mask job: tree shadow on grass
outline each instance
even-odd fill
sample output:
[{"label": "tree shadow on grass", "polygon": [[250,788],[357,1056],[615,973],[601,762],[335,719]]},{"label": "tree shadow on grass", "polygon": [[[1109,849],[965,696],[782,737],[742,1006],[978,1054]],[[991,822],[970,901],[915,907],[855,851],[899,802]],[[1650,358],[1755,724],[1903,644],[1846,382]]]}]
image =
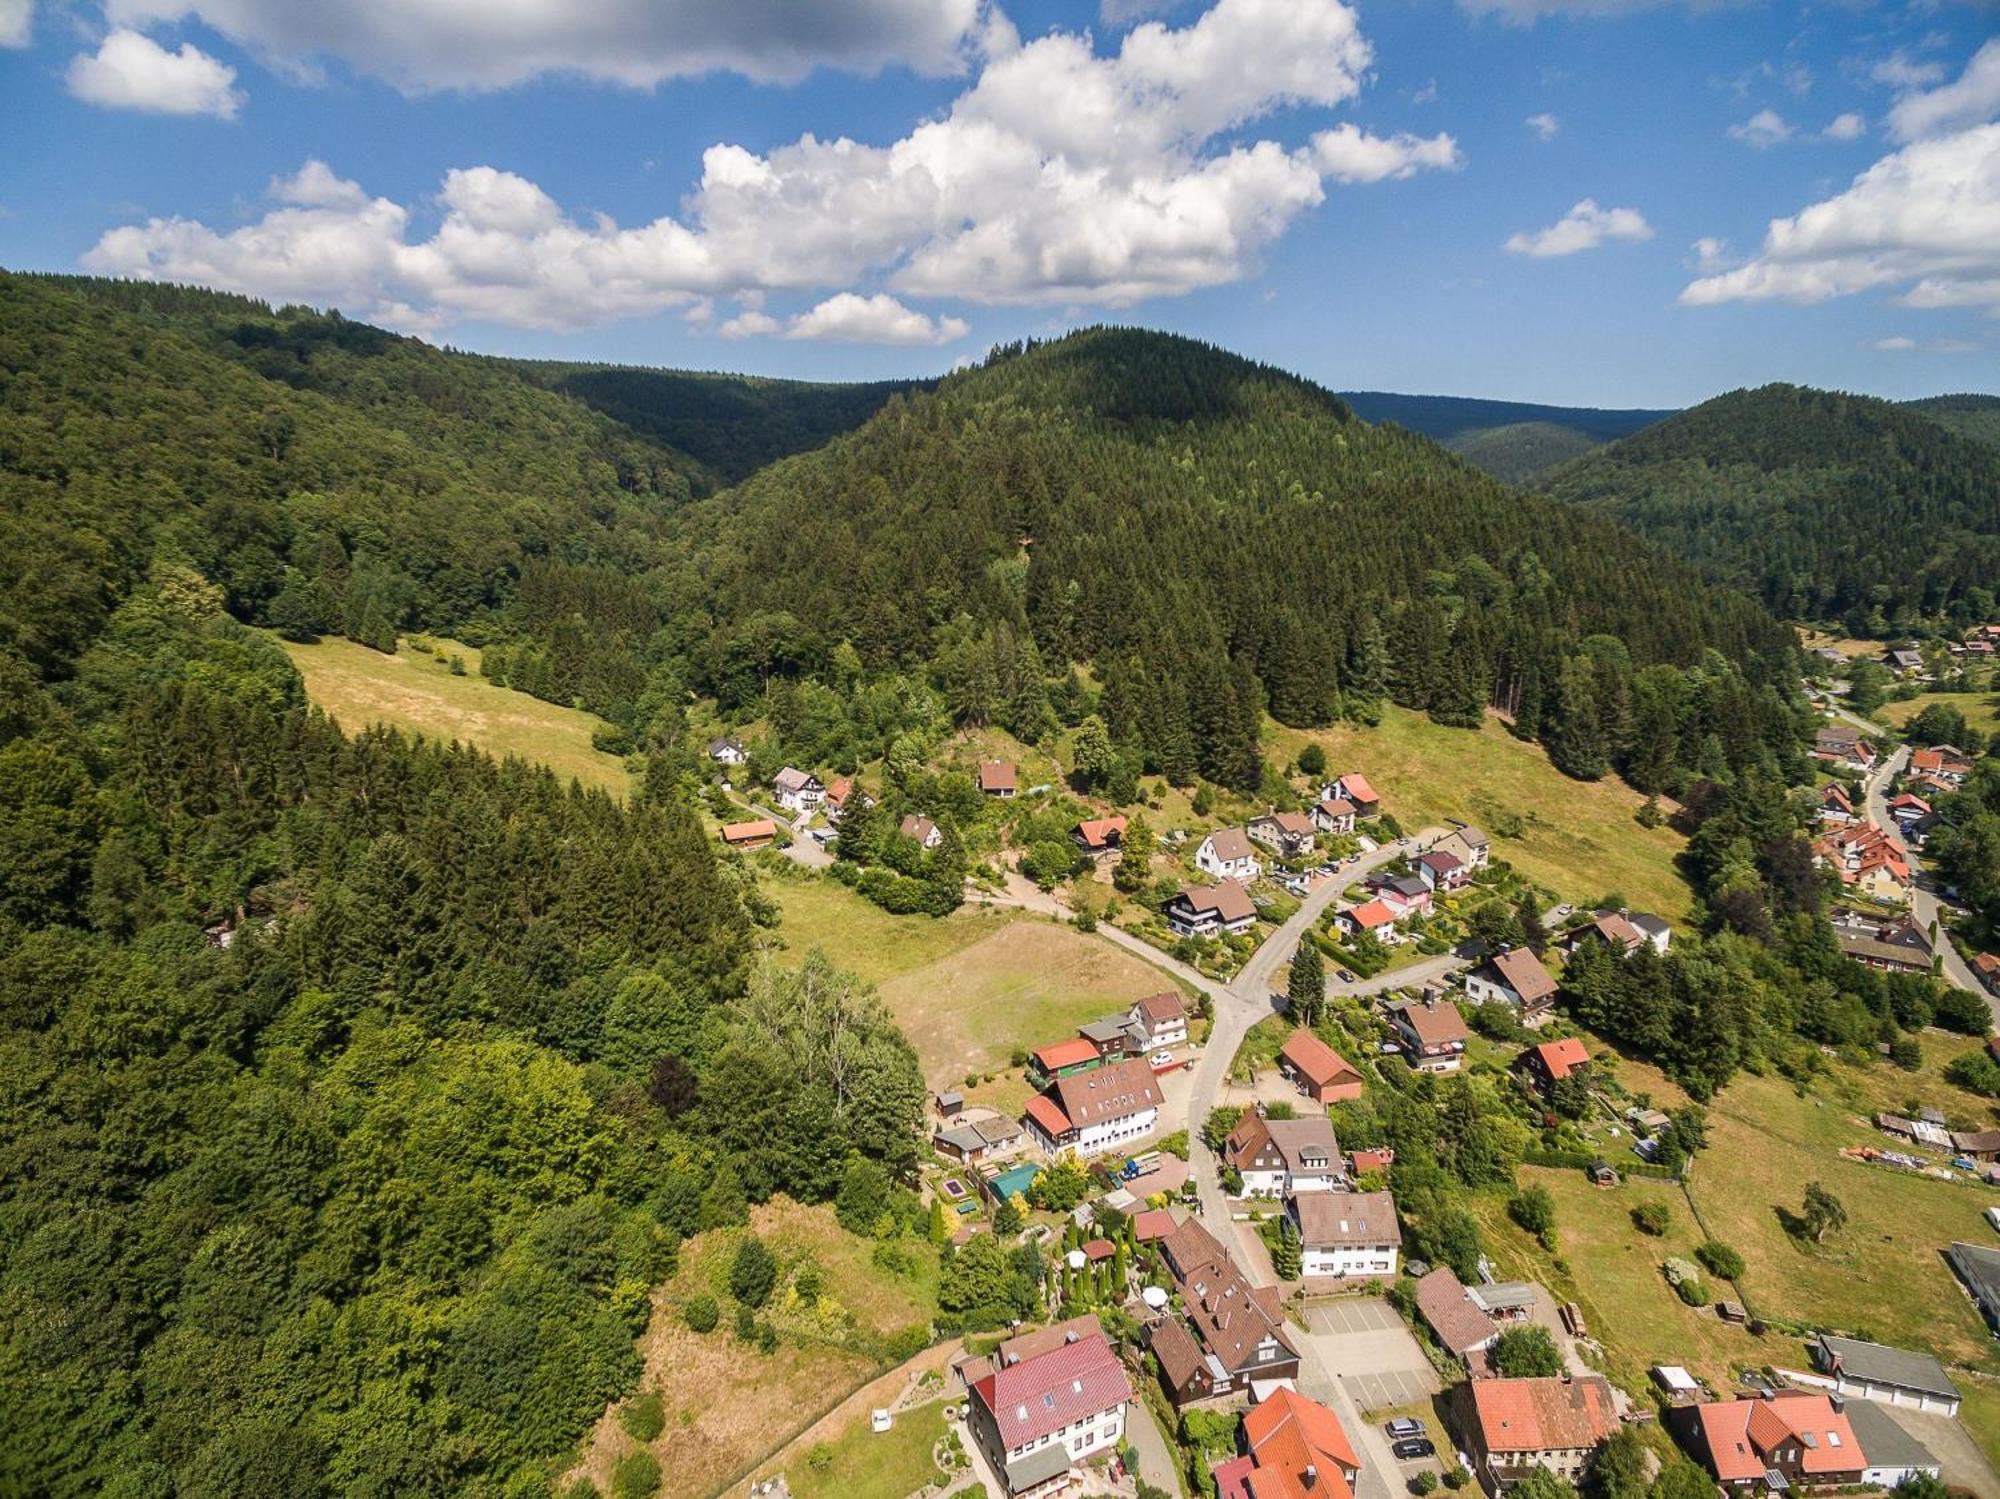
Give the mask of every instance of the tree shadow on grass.
[{"label": "tree shadow on grass", "polygon": [[1773,1212],[1781,1228],[1795,1246],[1803,1250],[1814,1246],[1806,1219],[1801,1215],[1780,1204],[1773,1204]]}]

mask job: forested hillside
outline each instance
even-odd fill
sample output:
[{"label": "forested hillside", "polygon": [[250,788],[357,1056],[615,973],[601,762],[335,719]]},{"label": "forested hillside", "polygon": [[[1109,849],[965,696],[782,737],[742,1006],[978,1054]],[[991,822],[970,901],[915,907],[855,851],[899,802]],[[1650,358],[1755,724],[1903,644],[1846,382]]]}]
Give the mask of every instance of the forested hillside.
[{"label": "forested hillside", "polygon": [[2000,396],[1967,393],[1944,395],[1911,401],[1903,404],[1960,435],[1990,447],[2000,448]]},{"label": "forested hillside", "polygon": [[[1784,762],[1798,731],[1780,693],[1789,690],[1791,646],[1783,630],[1746,598],[1707,587],[1655,549],[1575,509],[1517,494],[1403,430],[1362,425],[1337,398],[1302,381],[1178,337],[1098,329],[1045,345],[1009,348],[933,392],[897,398],[861,430],[682,512],[674,621],[692,681],[730,705],[755,699],[772,680],[823,673],[843,643],[866,665],[932,661],[938,687],[962,723],[995,719],[1032,735],[1051,678],[1070,660],[1094,662],[1112,735],[1152,770],[1254,788],[1261,711],[1302,726],[1360,714],[1389,696],[1449,723],[1475,724],[1490,703],[1506,709],[1573,774],[1601,775],[1613,760],[1646,789],[1665,784],[1675,767]],[[698,635],[684,621],[705,607],[716,628]]]},{"label": "forested hillside", "polygon": [[1919,411],[1866,397],[1774,385],[1721,396],[1575,463],[1550,478],[1549,491],[1670,546],[1715,579],[1754,592],[1784,617],[1840,625],[1847,633],[1880,637],[1926,616],[1961,625],[1992,617],[2000,568],[2000,453],[1961,436]]},{"label": "forested hillside", "polygon": [[1381,392],[1342,392],[1342,397],[1361,419],[1374,423],[1390,421],[1432,438],[1485,471],[1509,483],[1523,484],[1606,443],[1629,435],[1674,413],[1664,410],[1575,408],[1471,398],[1406,395]]},{"label": "forested hillside", "polygon": [[531,361],[499,361],[530,380],[572,396],[639,433],[695,458],[720,483],[736,483],[767,463],[817,446],[860,425],[897,392],[929,387],[934,381],[901,381],[836,384],[644,368]]}]

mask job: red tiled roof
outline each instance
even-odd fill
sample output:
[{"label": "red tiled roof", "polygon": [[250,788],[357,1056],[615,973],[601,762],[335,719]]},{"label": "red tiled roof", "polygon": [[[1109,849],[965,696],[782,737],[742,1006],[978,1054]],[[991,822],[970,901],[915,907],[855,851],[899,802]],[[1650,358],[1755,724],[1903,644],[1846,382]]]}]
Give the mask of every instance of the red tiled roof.
[{"label": "red tiled roof", "polygon": [[723,842],[730,844],[758,839],[770,839],[776,837],[776,824],[768,818],[724,825],[720,830]]},{"label": "red tiled roof", "polygon": [[1395,916],[1381,899],[1374,899],[1343,912],[1360,930],[1370,931],[1393,922]]},{"label": "red tiled roof", "polygon": [[1616,1429],[1617,1419],[1608,1383],[1600,1375],[1569,1379],[1558,1377],[1479,1380],[1471,1384],[1475,1413],[1487,1450],[1495,1453],[1561,1451],[1595,1447]]},{"label": "red tiled roof", "polygon": [[978,775],[981,791],[1015,790],[1017,782],[1017,773],[1015,765],[1009,762],[985,761],[980,763]]},{"label": "red tiled roof", "polygon": [[1317,1086],[1324,1087],[1336,1081],[1360,1081],[1360,1075],[1355,1068],[1309,1029],[1294,1029],[1281,1048],[1279,1056]]},{"label": "red tiled roof", "polygon": [[1379,798],[1367,779],[1359,773],[1346,773],[1338,779],[1347,797],[1356,802],[1377,802]]},{"label": "red tiled roof", "polygon": [[1695,1406],[1696,1420],[1715,1476],[1723,1483],[1760,1480],[1766,1471],[1766,1464],[1750,1443],[1746,1430],[1753,1401],[1734,1400],[1725,1402],[1707,1402]]},{"label": "red tiled roof", "polygon": [[1133,1215],[1132,1223],[1135,1239],[1142,1244],[1153,1242],[1171,1234],[1177,1225],[1171,1212],[1166,1209],[1145,1209]]},{"label": "red tiled roof", "polygon": [[1752,1401],[1746,1431],[1753,1445],[1767,1453],[1781,1445],[1799,1444],[1799,1465],[1808,1475],[1851,1471],[1866,1466],[1861,1448],[1844,1411],[1836,1411],[1827,1395],[1804,1392],[1787,1392],[1774,1398]]},{"label": "red tiled roof", "polygon": [[1025,1110],[1026,1117],[1034,1123],[1050,1138],[1057,1138],[1069,1132],[1072,1126],[1056,1102],[1044,1095],[1037,1095],[1029,1100]]},{"label": "red tiled roof", "polygon": [[1085,1242],[1080,1248],[1088,1260],[1093,1262],[1112,1259],[1116,1252],[1115,1245],[1108,1239],[1096,1238]]},{"label": "red tiled roof", "polygon": [[1186,1012],[1184,1000],[1178,991],[1164,991],[1139,999],[1134,1006],[1149,1019],[1156,1022],[1168,1021],[1185,1017]]},{"label": "red tiled roof", "polygon": [[[1244,1437],[1255,1463],[1249,1489],[1256,1499],[1320,1499],[1320,1495],[1340,1499],[1351,1493],[1346,1475],[1360,1469],[1352,1444],[1335,1414],[1326,1407],[1283,1387],[1243,1414]],[[1317,1481],[1308,1489],[1304,1478],[1310,1467]]]},{"label": "red tiled roof", "polygon": [[1350,1169],[1357,1174],[1364,1171],[1387,1170],[1394,1162],[1394,1150],[1389,1147],[1375,1147],[1355,1150],[1349,1156]]},{"label": "red tiled roof", "polygon": [[851,778],[843,777],[835,780],[827,787],[824,800],[836,807],[843,806],[855,786]]},{"label": "red tiled roof", "polygon": [[1062,1041],[1048,1044],[1036,1049],[1031,1055],[1035,1063],[1044,1073],[1053,1073],[1061,1068],[1074,1066],[1094,1060],[1099,1054],[1093,1043],[1081,1037],[1073,1037]]},{"label": "red tiled roof", "polygon": [[1102,1326],[1095,1313],[1085,1313],[1044,1327],[1035,1328],[1006,1339],[993,1350],[992,1366],[996,1368],[1009,1366],[1035,1358],[1088,1336],[1102,1334]]},{"label": "red tiled roof", "polygon": [[1110,846],[1111,835],[1116,834],[1121,841],[1129,822],[1123,815],[1080,821],[1075,829],[1087,848],[1098,849]]},{"label": "red tiled roof", "polygon": [[1149,1107],[1157,1109],[1163,1100],[1154,1072],[1145,1060],[1134,1057],[1059,1079],[1052,1086],[1061,1110],[1078,1130],[1103,1120],[1127,1117]]},{"label": "red tiled roof", "polygon": [[1100,1332],[989,1375],[972,1385],[972,1392],[991,1413],[1005,1448],[1011,1449],[1056,1432],[1076,1420],[1125,1403],[1133,1394],[1124,1369]]},{"label": "red tiled roof", "polygon": [[1533,1051],[1552,1080],[1566,1078],[1576,1069],[1589,1063],[1590,1056],[1583,1042],[1575,1036],[1537,1045]]}]

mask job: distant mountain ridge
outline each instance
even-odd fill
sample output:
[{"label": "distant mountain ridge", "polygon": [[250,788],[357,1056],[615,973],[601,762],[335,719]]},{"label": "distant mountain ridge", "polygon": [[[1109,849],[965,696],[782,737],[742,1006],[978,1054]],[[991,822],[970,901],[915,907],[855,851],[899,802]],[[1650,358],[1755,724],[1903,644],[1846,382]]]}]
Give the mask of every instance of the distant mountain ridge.
[{"label": "distant mountain ridge", "polygon": [[1671,409],[1616,409],[1569,407],[1497,400],[1350,390],[1340,395],[1360,418],[1371,423],[1392,422],[1430,438],[1506,483],[1523,484],[1604,444],[1621,439],[1675,414]]}]

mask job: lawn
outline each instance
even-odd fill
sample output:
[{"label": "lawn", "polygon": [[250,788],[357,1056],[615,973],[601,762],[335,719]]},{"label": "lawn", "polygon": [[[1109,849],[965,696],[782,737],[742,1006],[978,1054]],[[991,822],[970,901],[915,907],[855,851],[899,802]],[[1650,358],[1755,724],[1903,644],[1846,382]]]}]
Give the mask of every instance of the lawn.
[{"label": "lawn", "polygon": [[[807,1461],[791,1465],[785,1472],[793,1499],[901,1499],[940,1475],[932,1451],[945,1434],[944,1402],[936,1402],[895,1413],[892,1429],[884,1433],[873,1432],[868,1415],[861,1416],[835,1439],[811,1449]],[[823,1459],[822,1466],[814,1466],[814,1455]]]},{"label": "lawn", "polygon": [[1024,918],[1014,909],[965,907],[947,918],[891,915],[828,876],[766,879],[762,887],[779,903],[782,916],[779,933],[787,947],[800,957],[813,946],[821,947],[836,966],[879,984],[926,967]]},{"label": "lawn", "polygon": [[1635,906],[1674,919],[1686,916],[1691,892],[1672,862],[1686,841],[1668,828],[1643,829],[1633,818],[1644,799],[1612,776],[1593,783],[1573,781],[1555,770],[1539,747],[1515,740],[1492,718],[1477,732],[1438,726],[1421,715],[1390,706],[1378,728],[1339,727],[1315,732],[1276,728],[1274,742],[1284,760],[1293,760],[1309,740],[1326,748],[1330,774],[1353,768],[1365,774],[1406,831],[1459,819],[1479,826],[1493,838],[1493,851],[1538,884],[1580,903],[1617,891]]},{"label": "lawn", "polygon": [[546,765],[559,776],[624,797],[630,785],[624,761],[593,748],[592,735],[603,723],[594,716],[495,685],[478,676],[479,651],[455,642],[438,640],[437,649],[464,659],[466,675],[453,675],[447,664],[406,644],[392,657],[345,639],[326,637],[311,645],[280,642],[301,674],[310,699],[349,731],[380,724],[447,742],[472,744],[498,757],[514,756]]},{"label": "lawn", "polygon": [[1971,727],[1989,735],[2000,730],[2000,697],[1992,693],[1949,693],[1934,692],[1921,694],[1909,700],[1885,702],[1872,715],[1875,719],[1897,730],[1929,706],[1940,704],[1955,708],[1964,715]]}]

